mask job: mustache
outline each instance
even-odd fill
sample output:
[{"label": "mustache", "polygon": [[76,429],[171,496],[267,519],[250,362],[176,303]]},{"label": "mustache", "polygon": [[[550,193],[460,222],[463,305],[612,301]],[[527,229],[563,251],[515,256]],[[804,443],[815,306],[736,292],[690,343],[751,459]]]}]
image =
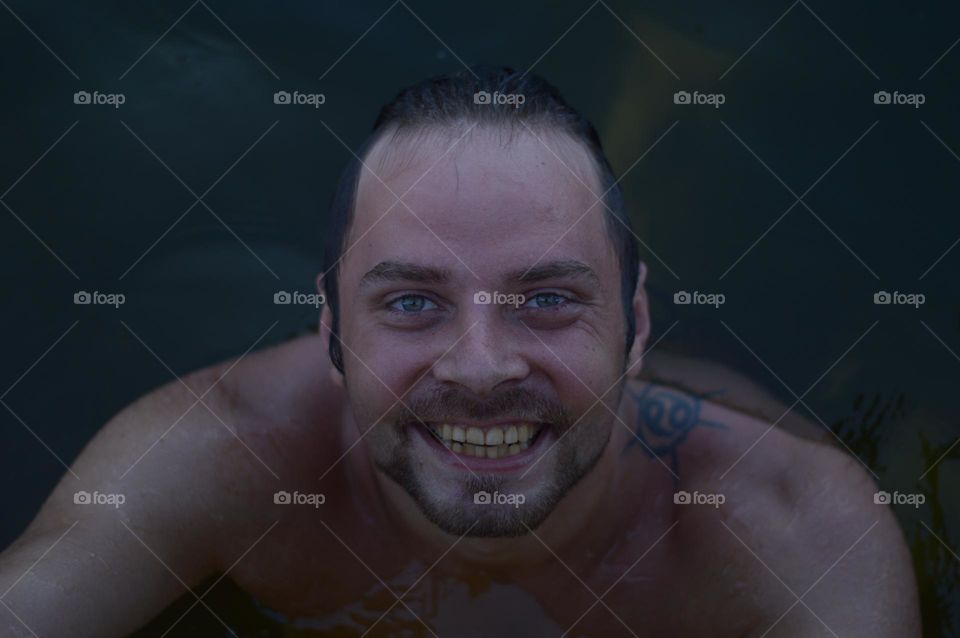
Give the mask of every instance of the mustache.
[{"label": "mustache", "polygon": [[534,421],[548,423],[562,431],[570,427],[573,422],[569,411],[558,401],[527,388],[511,388],[483,400],[456,388],[447,387],[437,389],[426,395],[413,397],[400,406],[393,420],[396,425],[404,428],[420,422],[453,423],[464,420],[482,420],[507,419],[519,421]]}]

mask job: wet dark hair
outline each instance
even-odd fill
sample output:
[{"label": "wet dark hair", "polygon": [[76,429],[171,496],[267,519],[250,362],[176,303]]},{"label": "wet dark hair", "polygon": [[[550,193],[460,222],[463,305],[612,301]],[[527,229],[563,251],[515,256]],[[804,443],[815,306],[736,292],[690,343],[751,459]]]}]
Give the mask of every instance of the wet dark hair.
[{"label": "wet dark hair", "polygon": [[[626,350],[628,354],[635,338],[636,322],[632,299],[638,280],[639,254],[629,215],[625,210],[621,191],[592,124],[566,102],[555,87],[534,73],[519,73],[510,67],[480,65],[449,74],[434,77],[403,89],[381,109],[368,139],[347,166],[339,181],[330,210],[323,250],[324,295],[332,313],[331,337],[329,351],[332,363],[342,374],[344,370],[342,352],[339,341],[339,289],[340,260],[352,220],[362,163],[372,148],[385,134],[426,129],[430,127],[447,128],[473,124],[509,127],[512,132],[526,124],[530,129],[563,133],[584,145],[594,161],[603,200],[606,226],[618,257],[621,273],[621,297],[627,325]],[[523,103],[518,107],[511,103],[498,104],[492,95],[523,95]]]}]

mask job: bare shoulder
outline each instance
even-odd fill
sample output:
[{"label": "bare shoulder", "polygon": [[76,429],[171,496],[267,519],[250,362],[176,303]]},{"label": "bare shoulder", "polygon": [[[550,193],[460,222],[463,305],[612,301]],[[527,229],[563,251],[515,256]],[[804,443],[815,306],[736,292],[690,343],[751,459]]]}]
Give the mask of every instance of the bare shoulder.
[{"label": "bare shoulder", "polygon": [[291,490],[315,485],[323,471],[341,457],[341,427],[347,402],[343,388],[333,383],[330,374],[332,366],[320,336],[313,334],[296,338],[260,352],[217,365],[218,373],[223,379],[217,400],[232,417],[232,447],[244,450],[239,456],[246,471],[249,496],[262,503],[264,494],[271,495],[279,490]]},{"label": "bare shoulder", "polygon": [[823,426],[804,418],[795,411],[790,409],[767,388],[744,374],[722,363],[675,353],[663,348],[658,348],[651,352],[638,376],[643,380],[682,391],[690,396],[709,396],[712,402],[771,423],[775,422],[778,428],[807,439],[833,444],[833,439]]},{"label": "bare shoulder", "polygon": [[701,559],[756,601],[759,618],[756,635],[778,636],[809,635],[920,636],[918,604],[911,559],[900,527],[888,507],[875,504],[876,484],[871,470],[841,448],[794,436],[766,421],[719,404],[704,402],[700,418],[721,427],[703,427],[692,433],[681,457],[681,490],[715,496],[712,507],[678,506],[678,517],[694,535],[710,539]]},{"label": "bare shoulder", "polygon": [[[336,418],[340,408],[336,388],[329,379],[327,365],[318,337],[307,336],[224,361],[185,375],[140,397],[111,419],[82,452],[32,525],[34,529],[54,528],[77,518],[72,495],[78,491],[124,495],[123,513],[128,523],[157,531],[156,538],[176,538],[178,543],[195,542],[198,552],[211,547],[231,552],[230,539],[246,542],[245,528],[254,529],[270,517],[271,496],[284,480],[294,480],[325,451],[335,454]],[[81,515],[99,515],[103,509],[82,510]]]}]

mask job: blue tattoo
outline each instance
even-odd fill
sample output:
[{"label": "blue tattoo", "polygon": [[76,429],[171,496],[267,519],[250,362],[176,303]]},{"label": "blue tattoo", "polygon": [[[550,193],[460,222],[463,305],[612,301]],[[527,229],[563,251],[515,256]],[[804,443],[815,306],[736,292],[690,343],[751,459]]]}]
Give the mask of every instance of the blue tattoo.
[{"label": "blue tattoo", "polygon": [[702,400],[721,394],[724,391],[714,391],[698,395],[682,393],[647,383],[640,392],[628,387],[627,391],[635,402],[638,410],[635,436],[627,444],[625,451],[636,445],[640,445],[650,458],[669,457],[671,469],[679,477],[678,456],[678,448],[694,428],[699,426],[725,429],[729,428],[721,423],[701,419]]}]

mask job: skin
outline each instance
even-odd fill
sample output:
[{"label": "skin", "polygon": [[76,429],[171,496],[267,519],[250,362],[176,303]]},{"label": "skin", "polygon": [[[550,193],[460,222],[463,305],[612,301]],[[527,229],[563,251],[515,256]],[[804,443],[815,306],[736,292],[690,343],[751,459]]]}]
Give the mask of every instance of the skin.
[{"label": "skin", "polygon": [[[788,428],[770,426],[786,409],[730,370],[662,355],[644,355],[650,328],[642,265],[636,294],[637,342],[626,357],[617,263],[599,209],[566,232],[592,204],[596,182],[588,157],[575,142],[548,131],[512,137],[478,129],[448,153],[456,135],[443,129],[373,148],[360,183],[356,215],[340,274],[345,377],[327,359],[328,330],[195,372],[138,400],[105,425],[65,476],[22,537],[0,556],[0,629],[7,635],[122,636],[142,625],[172,601],[213,574],[225,574],[266,605],[292,618],[325,618],[344,608],[360,609],[371,635],[390,635],[403,628],[429,635],[419,616],[440,636],[468,628],[481,635],[700,636],[920,636],[912,562],[890,509],[873,504],[875,485],[857,461],[821,442],[823,428],[792,416]],[[401,436],[404,413],[396,399],[418,406],[436,388],[450,388],[475,408],[518,387],[580,419],[521,479],[515,471],[496,478],[502,493],[526,493],[531,505],[549,503],[546,487],[571,466],[583,474],[541,521],[507,518],[520,535],[459,537],[423,515],[424,504],[480,522],[490,512],[463,499],[474,477],[419,440]],[[545,261],[575,260],[589,266],[596,280],[567,276],[532,282],[510,281],[508,273],[529,269],[541,254]],[[381,279],[363,286],[364,275],[386,260],[445,270],[445,280]],[[532,305],[521,307],[473,304],[476,290],[524,293]],[[417,497],[378,468],[398,454],[408,460]],[[73,504],[77,490],[125,494],[122,507]],[[277,505],[277,490],[324,495],[323,505]],[[723,494],[722,506],[676,504],[674,493]],[[405,205],[384,216],[399,193]],[[320,322],[331,325],[327,307]]]}]

